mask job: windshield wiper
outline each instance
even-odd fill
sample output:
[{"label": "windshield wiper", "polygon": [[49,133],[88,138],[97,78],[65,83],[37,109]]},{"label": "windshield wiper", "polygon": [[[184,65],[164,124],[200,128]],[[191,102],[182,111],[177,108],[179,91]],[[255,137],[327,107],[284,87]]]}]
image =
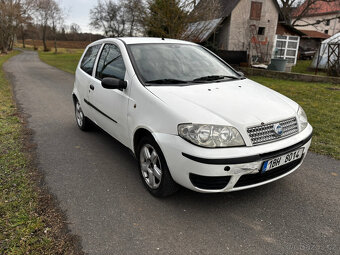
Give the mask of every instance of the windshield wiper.
[{"label": "windshield wiper", "polygon": [[180,84],[187,83],[187,81],[180,80],[174,79],[160,79],[156,80],[147,81],[144,83],[153,84]]},{"label": "windshield wiper", "polygon": [[213,75],[209,76],[205,76],[198,78],[194,79],[193,82],[203,82],[216,81],[225,79],[225,78],[237,80],[242,79],[239,77],[234,76],[220,75]]}]

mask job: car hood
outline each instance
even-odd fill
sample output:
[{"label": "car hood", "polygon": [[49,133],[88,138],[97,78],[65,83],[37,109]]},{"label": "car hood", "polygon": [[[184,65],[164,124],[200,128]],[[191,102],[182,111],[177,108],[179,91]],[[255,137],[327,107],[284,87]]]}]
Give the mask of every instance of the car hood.
[{"label": "car hood", "polygon": [[268,88],[248,79],[243,80],[214,83],[197,84],[189,86],[148,86],[147,88],[156,96],[165,103],[173,110],[182,116],[182,121],[191,123],[220,124],[224,125],[228,123],[237,127],[247,127],[261,123],[267,123],[286,119],[295,116],[299,106],[293,101],[286,97]]}]

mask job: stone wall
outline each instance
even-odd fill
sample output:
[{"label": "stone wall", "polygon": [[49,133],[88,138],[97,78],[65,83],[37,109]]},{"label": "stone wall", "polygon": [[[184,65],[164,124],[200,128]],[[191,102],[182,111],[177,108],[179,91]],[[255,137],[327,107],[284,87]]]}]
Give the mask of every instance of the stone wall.
[{"label": "stone wall", "polygon": [[320,83],[331,83],[336,84],[340,87],[340,78],[338,77],[320,76],[295,73],[288,73],[284,72],[272,71],[262,69],[248,68],[244,67],[240,67],[241,71],[247,76],[260,76],[272,78],[290,80],[307,82]]}]

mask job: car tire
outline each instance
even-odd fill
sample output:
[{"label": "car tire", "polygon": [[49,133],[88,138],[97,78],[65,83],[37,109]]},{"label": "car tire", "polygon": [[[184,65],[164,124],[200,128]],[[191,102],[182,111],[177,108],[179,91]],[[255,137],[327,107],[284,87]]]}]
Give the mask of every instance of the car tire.
[{"label": "car tire", "polygon": [[179,186],[172,178],[169,170],[164,156],[160,148],[154,139],[149,136],[145,136],[147,137],[143,137],[139,143],[136,156],[139,166],[139,170],[142,181],[147,190],[153,195],[157,197],[165,197],[169,196],[173,194],[179,190]]},{"label": "car tire", "polygon": [[75,117],[77,125],[82,131],[86,131],[90,130],[91,125],[91,121],[85,116],[78,100],[76,100],[74,104],[75,108]]}]

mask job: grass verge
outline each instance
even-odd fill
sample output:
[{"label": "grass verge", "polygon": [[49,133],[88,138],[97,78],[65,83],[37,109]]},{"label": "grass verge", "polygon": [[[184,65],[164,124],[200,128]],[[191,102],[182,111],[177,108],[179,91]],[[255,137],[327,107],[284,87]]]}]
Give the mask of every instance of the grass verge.
[{"label": "grass verge", "polygon": [[81,254],[77,241],[66,229],[63,217],[51,196],[43,186],[41,186],[42,178],[38,171],[34,166],[34,148],[30,142],[30,135],[24,124],[24,120],[19,114],[16,106],[13,101],[12,92],[10,85],[2,69],[3,63],[19,52],[13,52],[4,56],[0,56],[0,165],[0,254]]},{"label": "grass verge", "polygon": [[76,68],[83,51],[82,49],[78,50],[79,49],[58,49],[59,52],[56,54],[53,52],[44,52],[39,50],[39,56],[41,60],[48,64],[56,67],[64,71],[71,73],[75,73]]},{"label": "grass verge", "polygon": [[[298,60],[296,65],[292,67],[292,72],[294,73],[298,73],[311,75],[315,75],[315,70],[314,70],[310,68],[312,61],[313,60]],[[322,76],[327,76],[327,73],[323,71],[319,70],[317,73],[317,75]]]},{"label": "grass verge", "polygon": [[295,81],[283,80],[255,76],[250,78],[285,95],[300,104],[306,112],[309,121],[314,129],[314,134],[311,149],[313,151],[325,155],[331,156],[337,159],[340,159],[340,85],[320,83],[311,83]]},{"label": "grass verge", "polygon": [[[39,55],[39,58],[44,62],[50,65],[58,68],[69,73],[74,74],[79,61],[85,49],[58,48],[58,52],[54,54],[54,49],[52,49],[48,52],[44,52],[42,46],[39,46],[37,51]],[[32,45],[26,45],[26,48],[22,48],[22,45],[17,43],[14,47],[22,49],[24,50],[33,51],[34,49]]]}]

